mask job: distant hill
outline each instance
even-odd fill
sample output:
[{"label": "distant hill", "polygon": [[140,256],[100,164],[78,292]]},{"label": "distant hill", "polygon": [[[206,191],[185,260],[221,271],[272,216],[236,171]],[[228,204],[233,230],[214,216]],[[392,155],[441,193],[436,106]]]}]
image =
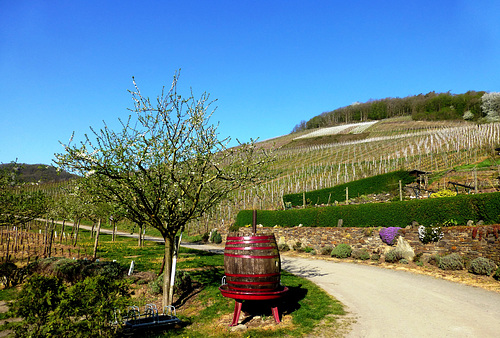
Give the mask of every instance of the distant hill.
[{"label": "distant hill", "polygon": [[33,164],[11,163],[5,164],[0,164],[0,170],[14,171],[17,173],[19,181],[26,183],[33,183],[40,182],[38,183],[60,182],[69,180],[77,177],[77,176],[64,171],[58,171],[54,166],[41,164]]},{"label": "distant hill", "polygon": [[432,92],[401,98],[389,98],[374,100],[370,100],[364,103],[357,102],[345,107],[338,108],[334,110],[323,113],[314,117],[307,121],[302,121],[294,127],[292,132],[329,127],[345,123],[350,123],[379,120],[395,117],[404,116],[411,116],[414,121],[468,120],[473,121],[481,120],[485,115],[481,108],[481,97],[486,93],[483,91],[469,91],[463,94],[441,93]]}]

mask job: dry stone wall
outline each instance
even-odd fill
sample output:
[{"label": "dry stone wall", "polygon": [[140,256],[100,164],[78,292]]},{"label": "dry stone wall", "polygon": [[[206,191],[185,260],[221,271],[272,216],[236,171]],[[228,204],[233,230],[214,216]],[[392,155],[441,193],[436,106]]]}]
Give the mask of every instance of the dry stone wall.
[{"label": "dry stone wall", "polygon": [[[443,227],[442,230],[444,235],[442,239],[434,243],[424,244],[419,240],[417,226],[401,229],[400,234],[411,246],[415,253],[444,255],[455,252],[471,259],[479,257],[485,257],[491,259],[500,265],[500,225],[485,225],[481,226],[465,226]],[[327,245],[333,247],[341,243],[349,244],[353,248],[366,249],[371,253],[383,254],[394,247],[384,243],[379,236],[379,228],[359,228],[347,227],[343,228],[337,227],[327,228],[295,227],[291,228],[259,228],[257,232],[274,232],[278,244],[285,243],[292,249],[299,241],[302,247],[314,248],[318,252]],[[251,228],[240,228],[239,232],[251,234]]]}]

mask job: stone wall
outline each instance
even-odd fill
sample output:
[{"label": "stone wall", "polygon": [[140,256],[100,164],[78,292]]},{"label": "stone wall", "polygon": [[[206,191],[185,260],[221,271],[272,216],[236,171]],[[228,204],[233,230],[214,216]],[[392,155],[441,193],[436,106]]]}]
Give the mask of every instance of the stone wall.
[{"label": "stone wall", "polygon": [[[442,239],[434,243],[424,244],[419,240],[417,227],[409,227],[402,229],[400,233],[411,246],[416,253],[444,255],[455,252],[471,259],[478,257],[490,258],[500,265],[500,225],[484,225],[482,226],[466,226],[444,227],[442,229],[444,235]],[[382,254],[393,248],[383,242],[380,238],[378,228],[357,228],[347,227],[343,228],[335,227],[328,228],[295,227],[291,228],[259,228],[257,232],[274,232],[278,244],[285,243],[291,248],[299,241],[302,247],[312,247],[318,252],[325,246],[334,246],[341,243],[348,243],[352,248],[366,249],[371,253]],[[240,233],[251,234],[251,228],[240,228]]]}]

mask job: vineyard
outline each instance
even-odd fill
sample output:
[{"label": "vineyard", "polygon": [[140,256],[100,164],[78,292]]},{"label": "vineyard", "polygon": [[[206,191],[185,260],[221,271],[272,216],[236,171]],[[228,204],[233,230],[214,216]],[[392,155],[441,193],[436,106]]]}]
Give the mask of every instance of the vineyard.
[{"label": "vineyard", "polygon": [[[257,143],[257,146],[273,155],[275,159],[272,165],[273,179],[254,187],[235,191],[229,200],[223,203],[188,226],[187,232],[193,234],[209,232],[212,228],[227,228],[233,223],[239,211],[243,209],[283,209],[283,195],[304,192],[326,188],[377,175],[399,170],[418,170],[431,173],[431,179],[453,169],[469,165],[468,171],[462,172],[471,182],[475,165],[493,157],[492,150],[500,144],[500,123],[479,124],[460,121],[412,121],[410,117],[398,117],[367,124],[363,124],[358,128],[355,124],[345,128],[324,128],[328,131],[315,131],[307,138],[311,130],[296,133]],[[85,218],[94,224],[99,218],[107,219],[99,214],[99,208],[91,204],[87,197],[79,195],[70,181],[63,183],[55,183],[23,186],[22,190],[42,190],[53,199],[49,219],[69,220],[75,222]],[[346,136],[346,141],[318,144],[318,138],[324,137],[327,141],[331,133],[336,133],[339,138]],[[301,136],[303,140],[314,140],[310,146],[293,147],[294,139]],[[496,189],[498,185],[497,174],[480,182]],[[363,138],[355,140],[347,140],[353,131],[362,132]],[[121,220],[117,227],[137,228],[129,221]],[[154,229],[146,229],[146,234],[159,235]],[[5,239],[2,239],[3,250],[7,249]],[[47,239],[41,239],[42,243]]]},{"label": "vineyard", "polygon": [[[409,118],[395,118],[381,121],[368,127],[364,132],[369,132],[369,136],[361,140],[330,144],[316,145],[308,147],[290,148],[283,146],[274,150],[275,162],[273,168],[276,178],[250,190],[240,190],[234,197],[233,202],[222,205],[209,217],[218,219],[218,224],[233,220],[239,210],[255,208],[264,209],[283,209],[282,195],[287,194],[305,192],[329,187],[397,170],[419,170],[436,174],[458,167],[478,163],[490,157],[494,148],[500,143],[500,123],[478,124],[450,121],[427,122],[413,121]],[[261,143],[262,148],[271,148],[270,143],[280,144],[280,138]],[[288,134],[287,139],[290,143],[292,139]]]}]

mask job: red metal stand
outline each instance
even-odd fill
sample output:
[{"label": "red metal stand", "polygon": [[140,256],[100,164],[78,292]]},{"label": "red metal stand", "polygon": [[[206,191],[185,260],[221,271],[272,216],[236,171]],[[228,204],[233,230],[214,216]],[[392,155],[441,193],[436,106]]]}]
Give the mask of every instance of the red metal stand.
[{"label": "red metal stand", "polygon": [[[243,300],[275,300],[281,298],[289,290],[285,285],[279,290],[268,292],[261,292],[257,293],[243,292],[232,290],[228,288],[228,285],[223,285],[219,287],[219,289],[224,297],[232,298],[235,299],[235,306],[232,323],[228,326],[234,326],[238,325],[238,323],[241,311]],[[276,323],[280,323],[278,308],[277,304],[273,304],[272,308],[272,313]]]}]

